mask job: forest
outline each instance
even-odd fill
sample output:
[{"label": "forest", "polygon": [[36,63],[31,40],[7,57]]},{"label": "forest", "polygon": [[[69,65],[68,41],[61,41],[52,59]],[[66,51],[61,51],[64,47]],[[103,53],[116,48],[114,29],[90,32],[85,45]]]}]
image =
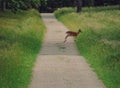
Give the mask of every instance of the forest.
[{"label": "forest", "polygon": [[101,6],[116,5],[118,5],[119,4],[120,6],[120,0],[0,0],[0,5],[1,11],[5,11],[7,9],[11,9],[12,12],[17,13],[15,12],[19,9],[26,10],[32,8],[38,9],[40,12],[52,12],[58,8],[65,7],[73,7],[77,6],[77,12],[80,12],[82,7],[85,6],[83,7],[88,6],[86,7]]}]

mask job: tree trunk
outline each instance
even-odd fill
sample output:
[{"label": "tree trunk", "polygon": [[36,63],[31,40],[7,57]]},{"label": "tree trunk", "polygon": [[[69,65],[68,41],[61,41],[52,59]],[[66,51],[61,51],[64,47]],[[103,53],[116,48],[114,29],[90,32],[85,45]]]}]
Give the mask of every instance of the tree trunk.
[{"label": "tree trunk", "polygon": [[82,10],[82,0],[76,0],[77,10],[77,12],[81,12]]},{"label": "tree trunk", "polygon": [[94,0],[91,0],[91,5],[93,8],[94,4]]},{"label": "tree trunk", "polygon": [[6,10],[6,1],[2,0],[1,3],[1,10],[4,11]]},{"label": "tree trunk", "polygon": [[120,9],[120,0],[119,1],[119,11]]}]

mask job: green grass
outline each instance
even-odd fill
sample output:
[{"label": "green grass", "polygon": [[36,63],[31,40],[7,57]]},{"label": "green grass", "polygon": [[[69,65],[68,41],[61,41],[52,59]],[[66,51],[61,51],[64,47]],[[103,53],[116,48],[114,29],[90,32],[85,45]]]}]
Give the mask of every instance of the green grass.
[{"label": "green grass", "polygon": [[[120,88],[120,19],[120,11],[117,6],[109,6],[107,7],[88,8],[83,8],[83,12],[81,13],[76,13],[74,9],[75,8],[65,8],[55,11],[55,16],[56,14],[57,19],[64,23],[70,30],[76,31],[80,28],[81,28],[83,32],[79,34],[76,44],[79,50],[81,55],[82,55],[86,58],[88,62],[98,75],[101,80],[103,81],[107,88]],[[65,14],[62,14],[63,13]]]},{"label": "green grass", "polygon": [[16,14],[14,14],[9,11],[4,12],[0,12],[0,88],[27,88],[29,83],[30,83],[31,79],[32,68],[36,59],[37,55],[39,52],[43,38],[45,31],[45,27],[42,20],[41,21],[41,17],[37,11],[33,10],[28,10],[30,11],[20,11]]}]

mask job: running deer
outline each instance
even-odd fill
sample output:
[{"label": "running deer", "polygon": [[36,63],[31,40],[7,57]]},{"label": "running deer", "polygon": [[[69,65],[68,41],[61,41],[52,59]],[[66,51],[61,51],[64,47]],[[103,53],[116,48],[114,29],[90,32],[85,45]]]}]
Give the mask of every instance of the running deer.
[{"label": "running deer", "polygon": [[80,32],[82,32],[79,28],[78,32],[68,31],[65,33],[67,34],[65,38],[64,43],[68,40],[66,39],[71,36],[76,37],[78,36]]}]

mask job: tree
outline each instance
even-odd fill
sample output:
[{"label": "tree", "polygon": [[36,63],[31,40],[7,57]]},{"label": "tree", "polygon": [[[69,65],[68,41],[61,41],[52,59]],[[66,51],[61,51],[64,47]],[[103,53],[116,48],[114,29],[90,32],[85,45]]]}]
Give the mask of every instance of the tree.
[{"label": "tree", "polygon": [[81,12],[82,10],[82,0],[76,0],[77,12]]},{"label": "tree", "polygon": [[1,10],[4,11],[6,10],[6,6],[7,0],[0,0],[1,5],[0,6],[1,6]]},{"label": "tree", "polygon": [[26,9],[33,8],[38,9],[39,5],[40,7],[40,1],[42,0],[0,0],[0,4],[1,2],[0,6],[2,11],[5,11],[5,9],[9,9],[8,8],[12,10],[12,12],[17,13],[15,12],[19,9]]},{"label": "tree", "polygon": [[40,12],[46,12],[47,8],[47,0],[40,0],[40,4],[39,9]]},{"label": "tree", "polygon": [[16,0],[19,4],[20,5],[20,9],[24,9],[35,8],[37,9],[40,5],[40,1],[42,0]]},{"label": "tree", "polygon": [[120,0],[119,1],[119,10],[120,8]]},{"label": "tree", "polygon": [[94,0],[89,0],[90,5],[91,6],[89,7],[94,6]]}]

